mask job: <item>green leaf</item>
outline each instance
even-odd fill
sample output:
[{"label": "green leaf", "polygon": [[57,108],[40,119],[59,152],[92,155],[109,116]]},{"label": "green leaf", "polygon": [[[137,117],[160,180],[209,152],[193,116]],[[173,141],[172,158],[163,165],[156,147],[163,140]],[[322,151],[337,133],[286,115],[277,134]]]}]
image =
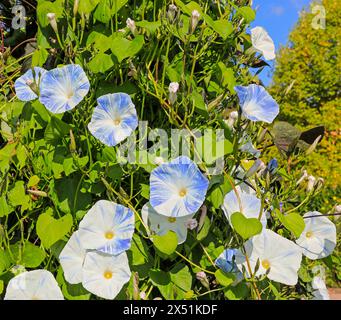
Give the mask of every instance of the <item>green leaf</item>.
[{"label": "green leaf", "polygon": [[92,12],[95,8],[97,5],[101,0],[82,0],[78,2],[80,3],[79,4],[78,11],[79,13],[88,14]]},{"label": "green leaf", "polygon": [[169,284],[171,279],[169,273],[158,269],[153,269],[149,271],[149,273],[150,279],[154,286],[163,286]]},{"label": "green leaf", "polygon": [[37,233],[43,244],[46,248],[50,248],[53,244],[64,237],[71,230],[73,223],[73,217],[69,214],[66,215],[57,220],[47,213],[44,213],[39,216],[37,223],[36,228]]},{"label": "green leaf", "polygon": [[155,247],[162,253],[167,254],[165,255],[170,255],[176,250],[178,243],[178,241],[176,233],[172,231],[168,231],[165,235],[161,236],[155,235],[153,237],[153,242]]},{"label": "green leaf", "polygon": [[16,260],[17,259],[21,256],[21,261],[14,261],[14,263],[23,265],[24,266],[28,268],[35,268],[39,267],[41,263],[42,263],[46,256],[46,252],[28,241],[26,241],[23,246],[20,242],[19,242],[13,245],[11,245],[11,252],[13,256]]},{"label": "green leaf", "polygon": [[151,33],[152,34],[154,34],[159,27],[161,26],[161,22],[159,21],[151,22],[144,20],[142,21],[140,21],[136,22],[136,26],[141,27],[145,29]]},{"label": "green leaf", "polygon": [[33,67],[38,66],[42,67],[46,61],[49,55],[48,51],[44,48],[42,48],[38,47],[34,52],[33,56],[32,57],[32,65]]},{"label": "green leaf", "polygon": [[228,88],[231,93],[235,93],[234,86],[235,88],[236,82],[233,69],[231,68],[227,68],[223,62],[219,62],[218,65],[219,74],[218,72],[219,77],[218,77],[221,84],[224,88]]},{"label": "green leaf", "polygon": [[243,281],[235,286],[231,286],[226,290],[224,290],[224,293],[227,299],[228,298],[230,300],[240,300],[247,297],[249,294],[250,289],[249,288]]},{"label": "green leaf", "polygon": [[247,23],[251,23],[256,17],[256,13],[255,12],[252,8],[248,6],[246,6],[238,8],[237,13],[243,16],[243,17]]},{"label": "green leaf", "polygon": [[9,253],[3,249],[0,249],[0,273],[4,272],[3,271],[8,269],[11,265],[11,259]]},{"label": "green leaf", "polygon": [[4,195],[2,196],[0,196],[0,217],[2,217],[6,216],[11,212],[10,208],[7,203],[6,198],[6,196]]},{"label": "green leaf", "polygon": [[290,124],[286,122],[282,121],[275,122],[272,132],[273,137],[274,135],[274,142],[277,147],[281,152],[281,153],[285,155],[289,155],[294,149],[298,141],[301,134],[300,130],[299,130]]},{"label": "green leaf", "polygon": [[208,199],[216,209],[219,209],[223,203],[225,195],[232,190],[232,187],[228,178],[224,176],[220,182],[214,184],[210,193],[208,197]]},{"label": "green leaf", "polygon": [[192,286],[192,275],[190,271],[188,266],[184,264],[179,264],[170,270],[170,274],[171,280],[177,287],[184,291],[184,293],[190,290]]},{"label": "green leaf", "polygon": [[21,206],[21,212],[29,208],[30,201],[30,197],[26,194],[23,181],[16,181],[16,182],[14,186],[8,193],[8,200],[10,205],[14,207],[19,206]]},{"label": "green leaf", "polygon": [[52,116],[50,121],[45,130],[44,137],[46,142],[51,144],[55,144],[57,142],[63,137],[69,134],[71,127],[67,124],[61,120],[54,116]]},{"label": "green leaf", "polygon": [[95,49],[102,53],[103,53],[109,49],[110,48],[110,44],[111,38],[100,32],[96,31],[92,31],[89,35],[87,39],[86,45],[88,46],[92,44],[93,44],[94,48]]},{"label": "green leaf", "polygon": [[235,276],[231,273],[225,273],[220,269],[215,272],[215,276],[218,282],[221,286],[226,287],[230,286],[235,280]]},{"label": "green leaf", "polygon": [[245,240],[260,233],[262,230],[262,225],[260,221],[258,219],[254,218],[249,218],[245,217],[242,213],[238,212],[232,214],[231,218],[231,222],[236,232]]},{"label": "green leaf", "polygon": [[191,95],[193,101],[194,107],[195,105],[196,110],[198,113],[203,115],[204,116],[208,116],[207,106],[203,98],[203,97],[198,91],[194,90]]},{"label": "green leaf", "polygon": [[227,20],[222,19],[214,21],[212,18],[205,14],[204,17],[205,20],[210,27],[216,32],[225,40],[226,40],[229,35],[233,32],[233,26],[231,22]]},{"label": "green leaf", "polygon": [[211,224],[210,219],[206,216],[204,220],[204,223],[202,227],[198,233],[197,234],[197,240],[200,241],[201,241],[206,238],[209,232]]},{"label": "green leaf", "polygon": [[280,221],[282,222],[283,226],[294,234],[296,238],[299,238],[302,232],[304,231],[305,227],[305,223],[303,217],[296,213],[290,213],[286,215],[283,215],[277,208],[275,211]]},{"label": "green leaf", "polygon": [[56,20],[60,19],[63,15],[64,7],[64,0],[58,0],[54,2],[46,1],[38,1],[37,10],[36,9],[38,21],[41,27],[46,27],[49,25],[49,21],[47,17],[48,12],[49,13],[55,13],[56,17]]},{"label": "green leaf", "polygon": [[40,180],[40,178],[36,175],[34,175],[30,177],[27,185],[28,188],[33,186],[37,186]]},{"label": "green leaf", "polygon": [[129,250],[131,253],[131,265],[135,266],[138,265],[142,265],[146,263],[147,261],[152,260],[152,258],[149,253],[148,247],[144,240],[136,234],[134,234],[133,237],[131,247]]},{"label": "green leaf", "polygon": [[114,66],[114,63],[112,59],[111,55],[109,55],[104,53],[100,53],[96,55],[95,56],[88,64],[89,70],[95,73],[104,73]]},{"label": "green leaf", "polygon": [[129,40],[121,37],[115,36],[111,41],[111,49],[112,53],[116,56],[119,62],[127,58],[135,56],[143,47],[144,43],[144,37],[141,35],[137,35],[133,40]]},{"label": "green leaf", "polygon": [[149,185],[144,184],[140,184],[141,188],[141,196],[144,197],[144,198],[149,200],[150,194],[150,189]]},{"label": "green leaf", "polygon": [[4,289],[4,284],[3,280],[0,280],[0,295],[1,295]]}]

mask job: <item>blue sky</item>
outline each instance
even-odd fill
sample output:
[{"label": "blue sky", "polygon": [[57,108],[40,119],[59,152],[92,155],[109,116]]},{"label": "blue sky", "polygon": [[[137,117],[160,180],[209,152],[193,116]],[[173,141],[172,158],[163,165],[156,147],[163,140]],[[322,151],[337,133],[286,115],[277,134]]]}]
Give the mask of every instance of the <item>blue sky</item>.
[{"label": "blue sky", "polygon": [[[277,51],[281,45],[285,45],[287,42],[288,36],[295,24],[299,16],[299,12],[305,7],[309,6],[310,0],[253,0],[253,7],[255,10],[258,6],[256,20],[252,23],[252,27],[257,26],[261,26],[265,28],[274,41]],[[270,84],[273,70],[268,67],[267,66],[259,76],[265,85]],[[271,63],[272,67],[273,63]]]}]

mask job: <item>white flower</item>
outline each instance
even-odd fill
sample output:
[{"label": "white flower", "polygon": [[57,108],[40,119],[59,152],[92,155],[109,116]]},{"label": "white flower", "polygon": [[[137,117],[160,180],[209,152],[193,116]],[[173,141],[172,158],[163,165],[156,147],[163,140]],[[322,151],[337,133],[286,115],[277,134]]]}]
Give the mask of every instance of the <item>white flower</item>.
[{"label": "white flower", "polygon": [[[236,188],[237,193],[233,190],[226,194],[222,208],[228,221],[230,222],[231,217],[233,213],[238,212],[242,213],[245,217],[250,218],[254,218],[258,219],[260,213],[261,207],[261,200],[256,197],[256,195],[247,193],[247,192],[241,190],[241,189],[238,185]],[[266,214],[263,210],[262,216],[260,221],[265,229],[267,222]]]},{"label": "white flower", "polygon": [[308,189],[306,189],[308,193],[312,191],[315,185],[316,179],[314,176],[310,175],[307,179],[308,179],[307,188]]},{"label": "white flower", "polygon": [[236,254],[236,264],[241,272],[243,264],[248,274],[249,274],[248,265],[249,265],[253,274],[254,272],[257,261],[259,258],[260,264],[256,276],[260,276],[265,274],[268,270],[268,279],[288,285],[294,285],[297,283],[298,277],[297,273],[301,263],[302,257],[301,249],[293,242],[281,236],[270,230],[266,229],[260,234],[255,236],[246,242],[245,245],[246,254],[249,260],[249,264],[247,262],[244,254],[239,249]]},{"label": "white flower", "polygon": [[186,216],[180,217],[169,217],[160,214],[155,211],[149,203],[148,203],[143,206],[142,211],[142,218],[145,223],[148,224],[151,232],[161,236],[165,234],[169,231],[173,231],[177,234],[178,244],[185,242],[187,237],[187,228],[186,224],[187,220],[191,218],[193,215]]},{"label": "white flower", "polygon": [[261,52],[264,56],[266,60],[271,60],[275,59],[276,56],[275,51],[275,46],[273,41],[269,35],[268,34],[266,30],[261,27],[256,27],[252,29],[251,30],[251,41],[253,46],[256,50]]},{"label": "white flower", "polygon": [[132,236],[134,232],[134,215],[131,210],[123,206],[107,200],[99,200],[88,212],[80,223],[79,226],[79,238],[82,245],[85,249],[94,249],[109,254],[118,254],[130,248]]},{"label": "white flower", "polygon": [[154,158],[154,164],[159,165],[160,165],[165,162],[163,158],[158,156]]},{"label": "white flower", "polygon": [[47,16],[48,19],[50,24],[53,29],[55,33],[58,33],[57,23],[56,21],[56,17],[55,13],[48,13]]},{"label": "white flower", "polygon": [[81,244],[79,237],[79,231],[75,231],[61,252],[59,256],[60,263],[62,267],[64,272],[64,276],[67,282],[71,284],[77,284],[82,282],[82,269],[86,253],[86,251]]},{"label": "white flower", "polygon": [[24,272],[11,279],[8,284],[4,300],[64,300],[63,295],[54,277],[50,271],[40,269],[27,272]]},{"label": "white flower", "polygon": [[179,83],[175,82],[171,82],[169,86],[169,100],[172,105],[176,102],[177,98],[177,92],[179,88]]},{"label": "white flower", "polygon": [[336,213],[341,213],[341,205],[336,205],[334,211],[334,213],[338,214]]},{"label": "white flower", "polygon": [[233,129],[233,127],[238,117],[238,113],[237,111],[233,111],[229,114],[229,118],[225,121],[227,125],[230,129]]},{"label": "white flower", "polygon": [[194,30],[195,30],[198,23],[200,17],[200,13],[196,10],[193,10],[191,14],[191,31],[194,32]]},{"label": "white flower", "polygon": [[126,253],[124,252],[118,255],[113,256],[107,255],[97,252],[90,252],[86,254],[83,270],[83,281],[82,283],[85,289],[94,294],[102,298],[109,299],[114,299],[120,291],[125,283],[129,281],[131,274]]},{"label": "white flower", "polygon": [[313,295],[314,296],[312,300],[330,300],[330,297],[325,282],[322,277],[318,276],[316,276],[313,278],[312,285],[313,290],[314,288]]},{"label": "white flower", "polygon": [[326,257],[332,253],[336,245],[336,226],[326,217],[320,215],[322,214],[314,210],[313,212],[309,212],[304,215],[305,224],[305,228],[300,237],[295,241],[299,246],[303,248],[303,254],[310,259],[314,260],[319,259]]}]

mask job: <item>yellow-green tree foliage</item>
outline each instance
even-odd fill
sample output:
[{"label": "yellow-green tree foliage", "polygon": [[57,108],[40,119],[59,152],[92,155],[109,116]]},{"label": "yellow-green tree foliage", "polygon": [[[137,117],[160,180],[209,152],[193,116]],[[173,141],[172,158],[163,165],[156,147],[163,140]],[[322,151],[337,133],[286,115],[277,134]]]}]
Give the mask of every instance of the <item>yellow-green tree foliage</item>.
[{"label": "yellow-green tree foliage", "polygon": [[[324,13],[320,10],[314,11],[312,3],[310,10],[302,12],[298,22],[289,37],[289,42],[287,46],[280,49],[278,56],[272,85],[270,89],[273,96],[280,102],[281,108],[280,119],[285,120],[303,130],[320,125],[325,125],[326,133],[316,152],[309,156],[307,168],[310,174],[325,178],[327,190],[323,194],[336,195],[340,185],[340,171],[341,163],[340,159],[341,115],[341,61],[340,57],[341,47],[341,19],[340,0],[323,0],[322,4],[325,10],[325,29],[316,29],[314,22],[319,24],[319,15]],[[332,202],[339,200],[334,196]],[[325,205],[328,200],[324,199]]]}]

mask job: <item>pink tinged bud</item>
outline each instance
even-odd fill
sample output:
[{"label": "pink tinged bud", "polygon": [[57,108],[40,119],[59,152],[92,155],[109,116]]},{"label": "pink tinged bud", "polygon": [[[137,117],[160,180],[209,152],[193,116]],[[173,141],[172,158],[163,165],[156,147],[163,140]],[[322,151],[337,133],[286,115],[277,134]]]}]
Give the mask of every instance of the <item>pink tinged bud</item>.
[{"label": "pink tinged bud", "polygon": [[207,277],[205,273],[206,272],[201,271],[196,274],[196,279],[200,281],[203,286],[209,290],[210,289],[209,286],[209,282]]},{"label": "pink tinged bud", "polygon": [[169,86],[169,100],[171,105],[172,105],[176,102],[177,98],[177,92],[179,89],[179,84],[176,82],[171,82]]},{"label": "pink tinged bud", "polygon": [[187,229],[192,230],[194,230],[198,225],[198,223],[196,219],[188,219],[185,224]]},{"label": "pink tinged bud", "polygon": [[130,18],[129,18],[126,20],[126,24],[127,26],[133,34],[135,33],[136,29],[135,21]]},{"label": "pink tinged bud", "polygon": [[58,33],[58,29],[57,24],[56,17],[55,13],[49,13],[48,12],[47,17],[52,28],[56,34]]},{"label": "pink tinged bud", "polygon": [[145,291],[141,291],[140,294],[140,299],[145,300],[147,299],[147,296]]},{"label": "pink tinged bud", "polygon": [[196,28],[200,17],[200,13],[196,10],[193,10],[191,16],[191,30],[192,34],[194,32]]}]

